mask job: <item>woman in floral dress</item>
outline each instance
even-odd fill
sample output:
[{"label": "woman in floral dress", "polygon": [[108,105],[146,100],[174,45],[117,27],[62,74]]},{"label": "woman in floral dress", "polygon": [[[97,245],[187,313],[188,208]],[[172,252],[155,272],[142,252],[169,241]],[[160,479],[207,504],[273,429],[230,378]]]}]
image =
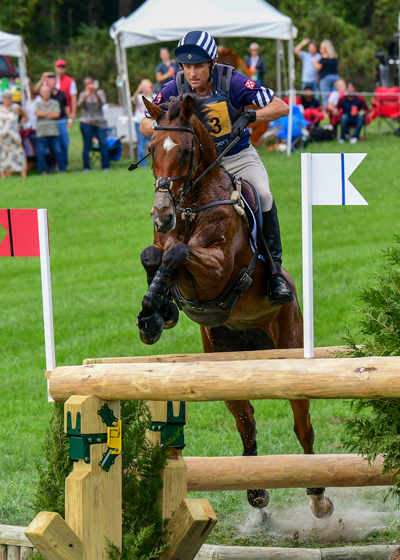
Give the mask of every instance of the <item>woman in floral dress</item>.
[{"label": "woman in floral dress", "polygon": [[27,120],[27,116],[24,110],[17,104],[13,104],[12,97],[12,92],[6,89],[3,93],[3,102],[0,106],[0,174],[3,179],[7,177],[13,172],[20,172],[22,177],[26,177],[27,171],[26,156],[22,145],[22,141],[19,132],[19,117],[21,117],[21,124]]}]

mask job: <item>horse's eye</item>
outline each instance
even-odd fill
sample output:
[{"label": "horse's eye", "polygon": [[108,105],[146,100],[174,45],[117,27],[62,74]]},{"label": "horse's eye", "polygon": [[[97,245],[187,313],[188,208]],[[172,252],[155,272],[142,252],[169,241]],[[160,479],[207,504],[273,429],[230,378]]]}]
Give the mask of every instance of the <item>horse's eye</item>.
[{"label": "horse's eye", "polygon": [[191,148],[185,148],[182,153],[181,158],[183,160],[185,160],[189,158],[191,154],[192,150]]}]

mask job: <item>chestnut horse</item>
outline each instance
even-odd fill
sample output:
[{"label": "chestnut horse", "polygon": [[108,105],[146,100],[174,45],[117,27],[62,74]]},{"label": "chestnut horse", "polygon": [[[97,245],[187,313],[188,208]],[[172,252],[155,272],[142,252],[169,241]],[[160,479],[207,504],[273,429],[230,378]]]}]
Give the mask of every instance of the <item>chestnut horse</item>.
[{"label": "chestnut horse", "polygon": [[[271,307],[267,296],[268,272],[264,264],[254,254],[250,244],[250,235],[244,219],[233,207],[231,196],[235,189],[232,179],[219,164],[207,169],[218,158],[211,135],[208,131],[207,110],[201,97],[190,94],[172,100],[164,110],[157,105],[144,101],[151,116],[157,123],[148,148],[153,158],[153,173],[156,179],[156,191],[151,213],[155,228],[154,242],[141,253],[141,260],[147,274],[149,288],[142,302],[142,310],[137,318],[142,341],[151,345],[160,338],[163,328],[172,328],[178,321],[178,309],[171,299],[171,292],[187,316],[200,325],[204,353],[303,347],[302,316],[292,278],[286,271],[282,270],[294,293],[294,301],[283,306]],[[253,407],[249,401],[227,401],[226,405],[233,415],[243,444],[243,455],[257,455],[256,426]],[[293,400],[291,404],[294,416],[294,430],[305,454],[313,454],[314,435],[309,413],[309,400]],[[318,517],[331,514],[333,507],[323,488],[307,488],[313,513]],[[269,500],[267,490],[248,490],[248,501],[254,507],[265,507]],[[236,286],[236,291],[230,291],[230,286]]]}]

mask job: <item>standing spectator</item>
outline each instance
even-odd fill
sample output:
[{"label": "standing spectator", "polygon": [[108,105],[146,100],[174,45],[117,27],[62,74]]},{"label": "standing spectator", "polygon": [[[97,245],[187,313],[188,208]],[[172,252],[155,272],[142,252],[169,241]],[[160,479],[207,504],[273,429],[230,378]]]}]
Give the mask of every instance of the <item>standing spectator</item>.
[{"label": "standing spectator", "polygon": [[250,71],[250,76],[251,80],[261,86],[264,86],[264,75],[266,72],[266,67],[264,59],[260,55],[260,46],[256,41],[250,44],[249,48],[250,56],[245,57],[245,64],[249,67]]},{"label": "standing spectator", "polygon": [[347,94],[340,98],[337,106],[338,110],[342,112],[340,120],[341,128],[341,138],[339,139],[339,143],[345,143],[348,126],[354,126],[355,128],[354,136],[350,139],[350,143],[354,144],[358,142],[360,132],[365,122],[365,115],[370,111],[363,97],[354,95],[356,88],[352,83],[347,83]]},{"label": "standing spectator", "polygon": [[83,138],[84,145],[83,150],[83,165],[86,172],[90,171],[90,165],[89,158],[93,137],[97,137],[99,144],[102,162],[102,167],[103,171],[109,171],[109,158],[107,138],[107,123],[104,117],[102,108],[106,101],[104,90],[98,90],[92,78],[89,77],[84,80],[84,91],[79,94],[78,105],[81,109],[81,118],[80,127]]},{"label": "standing spectator", "polygon": [[165,84],[171,81],[172,77],[177,73],[179,69],[179,64],[175,61],[171,61],[169,52],[167,48],[162,47],[159,53],[161,61],[158,65],[156,71],[156,79],[157,83],[155,84],[154,91],[157,94]]},{"label": "standing spectator", "polygon": [[314,59],[314,66],[319,74],[319,86],[323,99],[323,107],[327,107],[329,93],[334,90],[334,83],[339,79],[338,70],[338,60],[336,52],[330,40],[325,40],[321,42],[320,49],[321,57],[319,61]]},{"label": "standing spectator", "polygon": [[5,179],[13,172],[20,172],[22,177],[26,178],[27,172],[26,156],[22,145],[22,141],[19,132],[18,120],[21,116],[21,124],[27,120],[27,116],[24,110],[18,105],[13,103],[12,98],[13,94],[11,90],[7,89],[3,91],[3,101],[0,107],[0,170],[1,178]]},{"label": "standing spectator", "polygon": [[[302,60],[302,90],[308,88],[312,88],[314,92],[318,92],[318,73],[314,65],[314,60],[319,61],[321,56],[318,52],[317,46],[314,40],[310,40],[309,38],[304,38],[294,49],[295,54]],[[308,46],[307,51],[302,50],[304,46]]]},{"label": "standing spectator", "polygon": [[[71,128],[76,117],[77,105],[77,88],[75,80],[66,74],[66,62],[62,59],[58,59],[55,64],[55,68],[56,82],[55,87],[66,95],[67,103],[70,110],[70,117],[68,118],[67,127]],[[69,137],[68,133],[65,134],[64,129],[60,136],[60,140],[65,157],[66,166],[68,164],[68,159]],[[38,92],[44,82],[47,86],[48,85],[46,80],[49,73],[45,72],[35,87]]]},{"label": "standing spectator", "polygon": [[[66,165],[60,143],[60,135],[58,125],[58,120],[60,116],[60,106],[58,101],[51,98],[51,89],[46,85],[42,85],[40,90],[41,100],[37,101],[35,108],[37,117],[36,130],[38,157],[38,164],[39,172],[43,175],[47,174],[46,154],[48,147],[56,159],[61,173],[65,173]],[[55,170],[51,167],[48,171],[52,172]]]},{"label": "standing spectator", "polygon": [[46,82],[51,91],[51,98],[57,100],[60,106],[60,116],[58,122],[58,126],[60,134],[60,144],[66,166],[68,165],[68,153],[69,137],[67,127],[67,119],[71,120],[71,112],[67,102],[66,94],[56,88],[56,75],[53,73],[49,73],[47,77]]},{"label": "standing spectator", "polygon": [[30,99],[26,99],[25,106],[25,110],[27,114],[26,129],[36,130],[37,117],[35,113],[35,108],[36,102],[40,100],[41,98],[37,93],[35,88],[32,83],[28,77],[28,81],[30,92]]},{"label": "standing spectator", "polygon": [[[147,79],[142,80],[132,97],[132,101],[136,104],[136,108],[134,116],[137,138],[137,154],[138,160],[142,159],[146,154],[146,148],[150,140],[150,138],[143,135],[140,131],[140,125],[145,115],[146,108],[143,102],[144,97],[151,102],[154,100],[155,96],[153,92],[153,85],[151,81]],[[146,167],[146,159],[139,164],[143,167]]]}]

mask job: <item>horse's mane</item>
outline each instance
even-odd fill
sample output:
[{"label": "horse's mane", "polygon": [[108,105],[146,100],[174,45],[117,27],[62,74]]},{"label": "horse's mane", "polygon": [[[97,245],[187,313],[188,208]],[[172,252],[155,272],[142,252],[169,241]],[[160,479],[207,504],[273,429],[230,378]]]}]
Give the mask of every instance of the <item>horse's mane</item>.
[{"label": "horse's mane", "polygon": [[175,97],[171,97],[169,102],[165,103],[165,107],[170,121],[171,121],[179,117],[181,109],[182,104],[186,97],[191,97],[194,102],[194,108],[195,106],[194,114],[198,120],[202,123],[208,132],[210,133],[212,127],[208,117],[209,109],[205,98],[195,93],[188,93]]}]

